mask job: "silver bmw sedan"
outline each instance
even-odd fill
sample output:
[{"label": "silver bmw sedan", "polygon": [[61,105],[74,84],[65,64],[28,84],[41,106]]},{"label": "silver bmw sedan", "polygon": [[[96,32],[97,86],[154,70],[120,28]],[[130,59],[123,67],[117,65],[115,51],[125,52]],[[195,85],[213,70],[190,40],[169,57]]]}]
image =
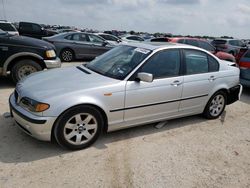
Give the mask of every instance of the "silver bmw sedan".
[{"label": "silver bmw sedan", "polygon": [[200,48],[181,44],[155,44],[137,43],[119,46],[98,57],[88,64],[74,67],[51,70],[33,74],[18,83],[14,92],[10,97],[9,101],[11,114],[18,126],[26,133],[40,140],[49,141],[53,138],[62,146],[72,150],[81,149],[89,146],[95,142],[102,131],[113,131],[130,127],[198,114],[202,114],[209,119],[214,119],[219,117],[227,105],[231,104],[239,99],[242,88],[239,84],[239,70],[233,63],[220,60],[212,54]]}]

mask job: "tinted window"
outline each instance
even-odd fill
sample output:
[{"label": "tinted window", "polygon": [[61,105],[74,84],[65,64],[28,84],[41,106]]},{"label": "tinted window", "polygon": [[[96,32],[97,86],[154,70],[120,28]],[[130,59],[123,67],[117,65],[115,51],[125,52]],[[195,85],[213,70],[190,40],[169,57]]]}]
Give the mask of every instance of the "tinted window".
[{"label": "tinted window", "polygon": [[186,65],[186,74],[193,74],[204,73],[208,72],[208,61],[207,54],[204,53],[196,50],[184,50],[184,57]]},{"label": "tinted window", "polygon": [[154,78],[162,78],[167,77],[178,76],[179,75],[180,63],[180,54],[179,50],[163,50],[165,51],[161,51],[151,57],[141,69],[140,72],[144,72],[153,74]]},{"label": "tinted window", "polygon": [[186,38],[185,43],[190,45],[199,47],[198,42],[195,40],[191,39],[187,39]]},{"label": "tinted window", "polygon": [[212,72],[219,71],[219,64],[216,59],[212,57],[209,55],[208,54],[209,68],[209,72]]},{"label": "tinted window", "polygon": [[199,41],[199,43],[200,47],[206,50],[211,52],[216,50],[213,48],[215,47],[211,46],[208,42],[203,41]]},{"label": "tinted window", "polygon": [[32,24],[32,30],[35,32],[40,32],[41,30],[41,26],[36,24]]},{"label": "tinted window", "polygon": [[2,29],[4,31],[15,31],[17,30],[13,27],[15,26],[13,26],[9,23],[0,23],[0,29]]},{"label": "tinted window", "polygon": [[97,36],[93,35],[89,35],[89,38],[90,42],[97,43],[103,43],[104,41],[104,40]]},{"label": "tinted window", "polygon": [[32,31],[32,24],[26,23],[21,23],[20,25],[20,29],[24,31]]}]

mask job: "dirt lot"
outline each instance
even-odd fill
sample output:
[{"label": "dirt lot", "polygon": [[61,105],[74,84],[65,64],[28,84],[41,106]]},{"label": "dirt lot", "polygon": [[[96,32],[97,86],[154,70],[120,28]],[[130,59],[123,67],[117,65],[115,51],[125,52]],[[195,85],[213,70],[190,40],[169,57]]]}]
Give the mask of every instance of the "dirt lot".
[{"label": "dirt lot", "polygon": [[14,124],[12,118],[4,119],[3,114],[8,111],[8,97],[15,87],[7,78],[0,78],[0,187],[26,187],[85,187],[158,187],[224,187],[241,188],[250,187],[250,90],[244,90],[241,101],[227,107],[226,111],[220,119],[209,121],[197,116],[168,121],[168,125],[160,129],[156,129],[153,125],[147,125],[104,135],[90,148],[78,152],[65,151],[55,144],[38,141],[30,137],[21,131]]}]

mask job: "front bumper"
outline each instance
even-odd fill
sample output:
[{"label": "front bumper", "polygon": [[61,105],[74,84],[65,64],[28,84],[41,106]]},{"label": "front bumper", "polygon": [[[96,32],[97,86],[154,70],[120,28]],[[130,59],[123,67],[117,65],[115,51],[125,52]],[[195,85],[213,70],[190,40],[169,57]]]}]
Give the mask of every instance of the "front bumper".
[{"label": "front bumper", "polygon": [[56,68],[60,68],[61,66],[61,62],[60,58],[57,57],[56,59],[52,60],[44,60],[44,61],[46,65],[47,69]]},{"label": "front bumper", "polygon": [[17,125],[26,133],[31,136],[39,140],[48,141],[52,140],[51,139],[51,131],[54,123],[56,119],[56,117],[43,117],[37,116],[27,111],[18,105],[16,103],[14,94],[11,94],[10,98],[9,99],[10,112]]}]

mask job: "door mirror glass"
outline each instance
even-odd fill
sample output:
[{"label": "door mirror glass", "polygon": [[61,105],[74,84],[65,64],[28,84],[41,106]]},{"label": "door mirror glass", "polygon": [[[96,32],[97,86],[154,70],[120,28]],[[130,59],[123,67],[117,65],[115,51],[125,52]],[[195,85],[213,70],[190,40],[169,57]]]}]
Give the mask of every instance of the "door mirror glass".
[{"label": "door mirror glass", "polygon": [[137,74],[137,78],[135,78],[139,81],[149,82],[153,82],[153,75],[149,73],[141,72]]}]

